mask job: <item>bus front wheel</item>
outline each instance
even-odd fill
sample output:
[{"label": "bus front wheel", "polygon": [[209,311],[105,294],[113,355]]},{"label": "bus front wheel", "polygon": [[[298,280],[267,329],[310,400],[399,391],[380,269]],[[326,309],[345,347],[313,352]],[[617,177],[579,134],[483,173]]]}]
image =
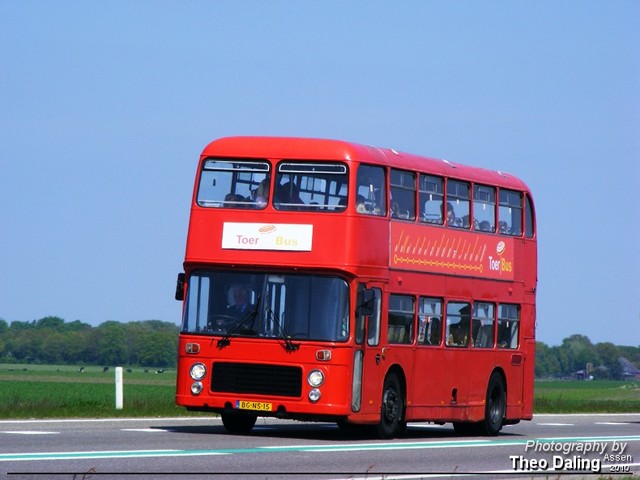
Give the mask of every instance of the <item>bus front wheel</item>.
[{"label": "bus front wheel", "polygon": [[401,382],[395,373],[390,373],[385,379],[383,388],[380,420],[378,424],[378,432],[380,437],[384,439],[392,438],[403,429],[404,425],[403,419],[404,405],[404,395]]},{"label": "bus front wheel", "polygon": [[250,432],[256,423],[257,415],[244,413],[243,414],[233,413],[222,413],[221,416],[223,425],[228,432],[234,434],[246,434]]}]

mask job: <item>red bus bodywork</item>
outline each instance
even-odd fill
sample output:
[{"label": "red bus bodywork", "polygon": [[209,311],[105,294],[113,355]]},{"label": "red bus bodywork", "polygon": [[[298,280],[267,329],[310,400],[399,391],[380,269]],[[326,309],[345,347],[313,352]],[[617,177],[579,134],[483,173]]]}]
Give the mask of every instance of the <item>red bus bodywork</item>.
[{"label": "red bus bodywork", "polygon": [[[380,424],[393,419],[384,436],[391,436],[409,421],[453,422],[458,427],[481,425],[490,413],[491,385],[496,377],[501,384],[496,396],[505,395],[497,430],[504,424],[532,418],[535,332],[535,294],[537,278],[537,255],[532,197],[527,185],[512,175],[399,152],[334,140],[258,137],[233,137],[213,141],[202,151],[194,189],[184,265],[185,290],[188,297],[191,279],[198,272],[218,271],[250,275],[255,272],[289,275],[304,275],[304,281],[327,274],[348,286],[348,332],[344,338],[298,340],[284,335],[269,337],[231,334],[221,343],[224,333],[203,332],[185,323],[180,335],[176,403],[189,409],[221,413],[228,429],[240,431],[248,424],[234,420],[262,415],[363,424]],[[521,194],[524,202],[522,220],[531,224],[529,231],[514,235],[479,231],[477,227],[455,228],[412,220],[392,219],[387,207],[373,216],[356,211],[357,173],[361,165],[378,168],[385,174],[385,196],[389,204],[391,169],[464,182]],[[213,159],[230,167],[234,161],[259,161],[268,164],[267,179],[274,194],[278,165],[338,163],[346,167],[346,207],[309,211],[277,209],[272,201],[260,209],[211,207],[198,200],[203,169]],[[414,309],[409,343],[390,343],[389,309],[392,295],[418,302],[424,297],[441,299],[443,309],[451,303],[489,302],[497,312],[503,304],[518,306],[519,330],[513,348],[502,348],[496,339],[495,312],[491,348],[449,347],[447,337],[430,346],[419,345],[417,333],[421,315]],[[359,309],[362,289],[380,292],[378,325],[374,328],[372,316],[363,314],[368,331],[358,340]],[[262,230],[280,229],[291,234],[291,249],[262,245]],[[325,375],[320,386],[311,385],[306,377],[315,369]],[[190,370],[195,363],[204,365],[204,377],[195,379]],[[401,396],[395,405],[388,398],[388,390]],[[258,378],[269,385],[251,390]],[[209,277],[198,286],[212,284],[219,277]],[[370,340],[368,332],[378,329],[378,339]],[[185,302],[185,317],[196,311]],[[285,384],[292,370],[294,387]]]}]

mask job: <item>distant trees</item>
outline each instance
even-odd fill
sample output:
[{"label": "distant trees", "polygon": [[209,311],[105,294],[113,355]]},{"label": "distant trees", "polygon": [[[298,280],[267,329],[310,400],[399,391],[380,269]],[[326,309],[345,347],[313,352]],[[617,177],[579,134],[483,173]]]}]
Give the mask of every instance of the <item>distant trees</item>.
[{"label": "distant trees", "polygon": [[58,317],[51,316],[30,322],[15,321],[10,324],[0,318],[0,363],[33,363],[95,365],[130,365],[160,367],[171,367],[176,365],[179,326],[172,323],[153,320],[124,323],[109,320],[96,327],[77,320],[69,323]]},{"label": "distant trees", "polygon": [[[179,327],[172,323],[155,320],[140,321],[124,323],[109,320],[95,327],[77,320],[68,323],[59,317],[48,316],[31,322],[15,321],[10,324],[0,318],[0,363],[35,363],[89,365],[117,365],[163,367],[174,367],[176,363]],[[597,379],[619,379],[622,375],[622,368],[617,358],[624,357],[640,367],[640,347],[617,346],[609,342],[593,344],[587,336],[576,334],[564,339],[560,346],[548,346],[540,341],[536,343],[535,374],[537,378],[559,377],[569,377],[582,370]]]},{"label": "distant trees", "polygon": [[537,378],[556,377],[570,377],[579,372],[592,376],[596,379],[622,379],[622,368],[617,358],[624,357],[636,365],[640,365],[640,347],[616,346],[609,342],[598,343],[594,345],[587,336],[575,334],[563,340],[562,345],[550,347],[541,342],[536,342],[536,355],[535,374]]}]

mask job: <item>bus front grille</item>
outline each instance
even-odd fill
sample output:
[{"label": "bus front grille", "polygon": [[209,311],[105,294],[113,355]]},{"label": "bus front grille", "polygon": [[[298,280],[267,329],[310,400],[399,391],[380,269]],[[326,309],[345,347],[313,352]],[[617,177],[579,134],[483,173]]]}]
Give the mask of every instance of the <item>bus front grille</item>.
[{"label": "bus front grille", "polygon": [[211,387],[212,391],[229,393],[271,395],[290,397],[300,397],[302,389],[302,370],[298,367],[254,364],[216,362],[213,365]]}]

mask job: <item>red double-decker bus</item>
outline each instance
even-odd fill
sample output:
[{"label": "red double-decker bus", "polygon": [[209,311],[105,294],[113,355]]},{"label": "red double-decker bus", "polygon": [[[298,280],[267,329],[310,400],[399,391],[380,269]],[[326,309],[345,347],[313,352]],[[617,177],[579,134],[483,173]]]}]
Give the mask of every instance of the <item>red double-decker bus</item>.
[{"label": "red double-decker bus", "polygon": [[176,299],[184,300],[179,349],[176,402],[190,410],[218,412],[228,432],[250,432],[258,416],[337,422],[341,428],[356,424],[376,424],[381,437],[390,438],[402,432],[409,421],[452,422],[457,432],[496,435],[504,425],[532,418],[537,257],[534,209],[531,193],[523,182],[510,174],[341,141],[295,138],[236,137],[212,141],[201,154],[194,189],[183,273],[178,276]]}]

